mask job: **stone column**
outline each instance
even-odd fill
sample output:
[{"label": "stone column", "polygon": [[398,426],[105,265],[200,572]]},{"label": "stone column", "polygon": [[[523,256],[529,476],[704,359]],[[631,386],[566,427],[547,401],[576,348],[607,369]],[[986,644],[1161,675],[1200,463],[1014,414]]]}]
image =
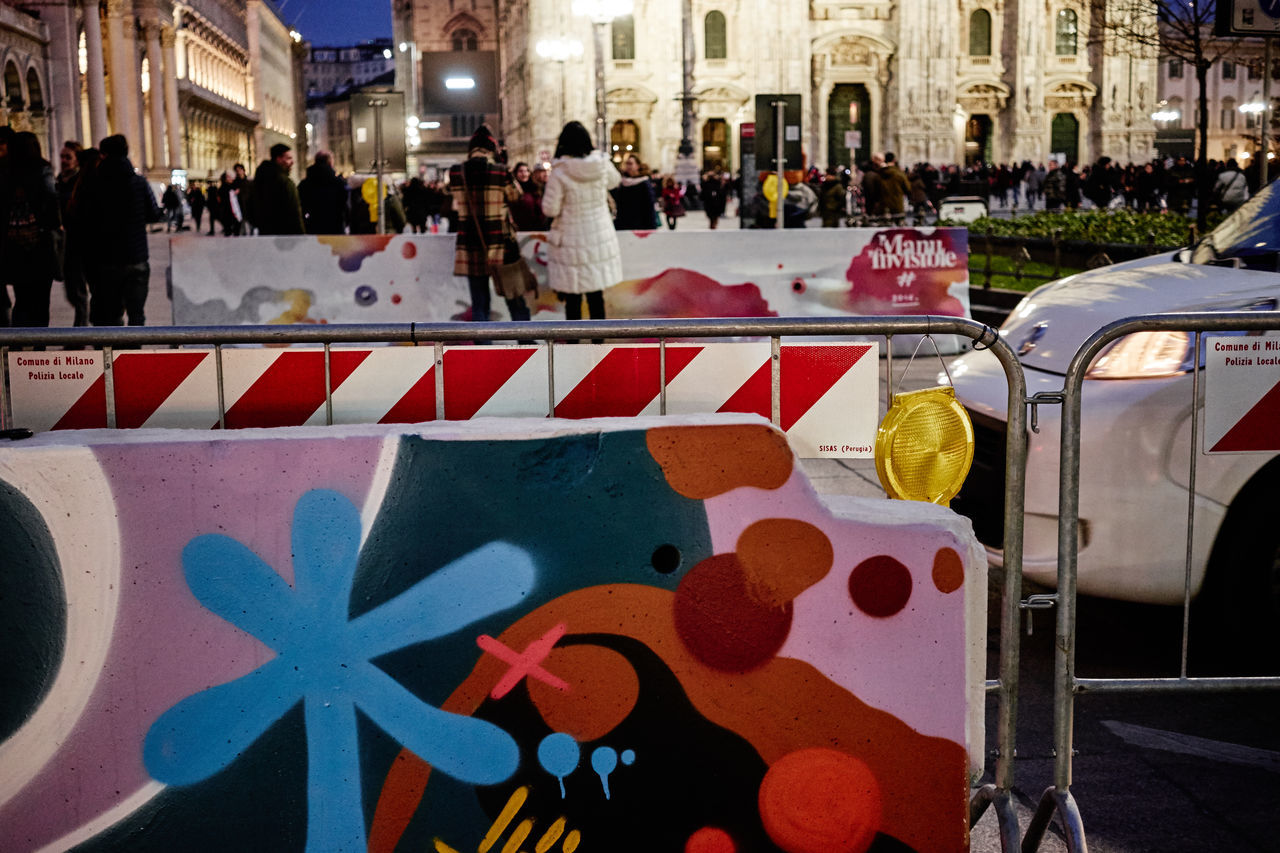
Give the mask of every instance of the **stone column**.
[{"label": "stone column", "polygon": [[[134,133],[131,121],[130,103],[136,95],[136,86],[133,79],[131,58],[127,51],[132,49],[132,41],[126,42],[125,35],[126,19],[129,27],[133,25],[128,13],[126,0],[108,0],[107,22],[110,57],[111,97],[111,128],[113,132],[128,135]],[[141,141],[136,139],[131,141],[135,147]]]},{"label": "stone column", "polygon": [[144,157],[144,149],[148,143],[145,135],[141,87],[141,51],[138,43],[137,20],[135,13],[131,12],[124,22],[124,35],[126,58],[128,64],[130,124],[128,134],[137,144],[130,149],[136,151],[135,164],[139,166],[151,157]]},{"label": "stone column", "polygon": [[177,83],[177,70],[175,46],[176,42],[176,32],[170,27],[166,26],[161,29],[160,38],[164,64],[163,73],[166,119],[168,138],[169,166],[174,169],[185,168],[181,142],[181,122],[179,114]]},{"label": "stone column", "polygon": [[167,163],[165,152],[166,135],[165,130],[165,85],[160,45],[160,24],[148,21],[144,26],[146,49],[148,60],[150,131],[148,165],[154,170],[162,169]]},{"label": "stone column", "polygon": [[86,76],[90,123],[88,139],[84,141],[89,147],[97,146],[99,142],[109,134],[109,130],[105,84],[105,66],[99,4],[98,0],[84,0],[82,7],[87,59],[87,71]]}]

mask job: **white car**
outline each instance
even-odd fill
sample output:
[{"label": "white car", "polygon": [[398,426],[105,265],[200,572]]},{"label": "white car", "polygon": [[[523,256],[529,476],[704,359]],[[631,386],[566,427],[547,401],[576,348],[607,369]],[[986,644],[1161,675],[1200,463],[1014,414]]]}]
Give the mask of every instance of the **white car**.
[{"label": "white car", "polygon": [[[1129,335],[1114,343],[1093,362],[1083,386],[1080,463],[1078,591],[1085,594],[1152,604],[1181,603],[1184,587],[1194,333],[1160,332]],[[1127,316],[1176,311],[1276,310],[1280,302],[1280,192],[1273,183],[1193,247],[1074,275],[1040,287],[1022,301],[999,330],[1024,367],[1029,394],[1063,390],[1066,368],[1083,342],[1104,325]],[[1197,454],[1195,522],[1191,586],[1202,602],[1225,605],[1233,632],[1280,648],[1280,455],[1264,454]],[[1007,390],[1003,369],[989,352],[969,352],[950,367],[957,395],[973,417],[977,444],[974,466],[953,508],[971,518],[995,565],[1001,560]],[[1024,575],[1038,583],[1056,584],[1060,405],[1039,405],[1039,433],[1030,432],[1026,475]]]}]

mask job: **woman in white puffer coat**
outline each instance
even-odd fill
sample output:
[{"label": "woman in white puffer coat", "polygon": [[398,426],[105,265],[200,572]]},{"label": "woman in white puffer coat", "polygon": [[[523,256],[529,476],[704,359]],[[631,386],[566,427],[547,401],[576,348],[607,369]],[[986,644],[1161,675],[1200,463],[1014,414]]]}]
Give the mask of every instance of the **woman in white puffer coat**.
[{"label": "woman in white puffer coat", "polygon": [[605,319],[603,290],[622,280],[620,251],[608,203],[608,191],[620,183],[620,173],[602,152],[595,151],[589,133],[581,123],[574,121],[567,124],[560,135],[551,172],[542,199],[543,214],[554,219],[549,234],[548,276],[551,288],[564,300],[566,319],[582,319],[581,302],[585,293],[590,319]]}]

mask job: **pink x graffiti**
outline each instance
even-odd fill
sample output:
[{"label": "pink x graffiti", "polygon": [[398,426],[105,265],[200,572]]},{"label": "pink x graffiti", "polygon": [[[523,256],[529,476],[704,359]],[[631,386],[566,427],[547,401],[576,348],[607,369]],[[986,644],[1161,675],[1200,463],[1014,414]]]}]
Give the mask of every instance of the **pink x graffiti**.
[{"label": "pink x graffiti", "polygon": [[491,698],[500,699],[526,677],[532,677],[560,690],[568,690],[569,684],[542,668],[540,664],[549,654],[554,645],[567,631],[566,625],[562,623],[552,628],[541,637],[528,645],[523,652],[516,652],[489,635],[480,635],[477,639],[477,646],[511,666],[491,691]]}]

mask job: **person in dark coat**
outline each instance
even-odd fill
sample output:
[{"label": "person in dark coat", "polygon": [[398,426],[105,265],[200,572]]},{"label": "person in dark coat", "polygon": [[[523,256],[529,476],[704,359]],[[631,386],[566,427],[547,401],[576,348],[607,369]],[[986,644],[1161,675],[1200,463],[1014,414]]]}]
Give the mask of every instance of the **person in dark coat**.
[{"label": "person in dark coat", "polygon": [[219,220],[222,226],[223,236],[237,236],[242,233],[246,233],[247,227],[244,221],[244,206],[247,196],[241,196],[241,190],[236,188],[236,182],[234,176],[230,173],[224,173],[218,193],[219,205]]},{"label": "person in dark coat", "polygon": [[615,230],[652,230],[657,226],[655,201],[656,197],[654,185],[647,170],[635,154],[629,154],[623,163],[621,183],[610,191],[614,199],[616,211],[614,222]]},{"label": "person in dark coat", "polygon": [[[491,276],[494,266],[515,261],[519,250],[507,210],[507,204],[520,198],[520,191],[506,166],[496,161],[498,147],[496,139],[486,125],[481,125],[474,133],[468,145],[468,159],[451,167],[448,182],[458,220],[453,274],[467,277],[471,299],[471,319],[482,323],[489,320]],[[521,296],[505,300],[513,320],[530,320],[530,308]]]},{"label": "person in dark coat", "polygon": [[277,235],[302,234],[306,232],[298,190],[289,175],[294,162],[291,148],[283,143],[278,143],[270,148],[270,159],[263,161],[256,170],[253,185],[253,196],[251,220],[261,235]]},{"label": "person in dark coat", "polygon": [[863,200],[863,208],[865,216],[872,218],[877,218],[883,216],[885,212],[884,194],[884,183],[879,166],[874,159],[865,162],[859,167],[862,174],[860,188]]},{"label": "person in dark coat", "polygon": [[234,236],[248,236],[253,234],[256,223],[253,204],[253,195],[254,183],[247,176],[246,170],[243,164],[237,163],[233,165],[233,174],[230,185],[235,192],[235,204],[239,209],[239,215],[234,217],[235,225]]},{"label": "person in dark coat", "polygon": [[421,178],[415,176],[403,187],[403,197],[406,219],[413,233],[418,234],[427,233],[428,205],[428,191]]},{"label": "person in dark coat", "polygon": [[535,183],[532,178],[532,173],[527,163],[518,162],[513,171],[516,184],[521,193],[520,198],[509,205],[517,231],[544,231],[550,226],[541,209],[542,185]]},{"label": "person in dark coat", "polygon": [[198,234],[202,227],[203,215],[206,204],[205,194],[199,184],[192,184],[188,190],[186,195],[195,225],[195,230]]},{"label": "person in dark coat", "polygon": [[347,210],[347,191],[345,182],[334,172],[331,152],[321,150],[316,153],[313,164],[307,168],[306,177],[298,184],[297,192],[305,225],[305,231],[309,234],[342,234],[346,232]]},{"label": "person in dark coat", "polygon": [[819,196],[819,210],[823,228],[837,228],[846,215],[846,191],[839,174],[835,168],[831,168],[827,172],[820,187]]},{"label": "person in dark coat", "polygon": [[[38,137],[30,132],[15,133],[8,146],[7,175],[0,204],[4,212],[0,225],[5,230],[0,245],[0,291],[7,285],[13,286],[12,325],[24,327],[45,327],[49,325],[50,297],[53,279],[60,274],[55,253],[60,251],[61,219],[52,165],[42,157]],[[4,308],[0,321],[9,325],[7,292],[0,304]]]},{"label": "person in dark coat", "polygon": [[55,180],[60,212],[66,236],[63,261],[63,277],[64,291],[67,301],[73,308],[73,325],[79,327],[88,326],[88,292],[79,245],[75,243],[69,221],[69,210],[71,199],[80,175],[79,154],[83,149],[79,142],[67,140],[60,152],[60,170]]},{"label": "person in dark coat", "polygon": [[880,169],[883,189],[883,203],[885,215],[901,220],[905,213],[906,200],[910,193],[910,187],[908,179],[896,162],[896,155],[892,152],[887,152],[883,158],[883,164]]},{"label": "person in dark coat", "polygon": [[716,229],[719,219],[723,216],[727,203],[728,188],[718,172],[713,171],[706,174],[701,181],[701,188],[699,192],[704,211],[708,219],[710,229]]},{"label": "person in dark coat", "polygon": [[214,179],[205,188],[206,205],[209,217],[209,227],[208,234],[212,237],[215,233],[215,225],[222,221],[224,200],[218,182]]},{"label": "person in dark coat", "polygon": [[93,258],[90,279],[90,323],[95,326],[122,326],[126,313],[129,325],[144,325],[150,274],[147,225],[161,220],[163,214],[146,180],[138,174],[128,157],[128,144],[125,136],[117,134],[103,139],[100,146],[102,159],[90,184],[81,186],[80,215],[93,226],[84,230],[86,258]]}]

